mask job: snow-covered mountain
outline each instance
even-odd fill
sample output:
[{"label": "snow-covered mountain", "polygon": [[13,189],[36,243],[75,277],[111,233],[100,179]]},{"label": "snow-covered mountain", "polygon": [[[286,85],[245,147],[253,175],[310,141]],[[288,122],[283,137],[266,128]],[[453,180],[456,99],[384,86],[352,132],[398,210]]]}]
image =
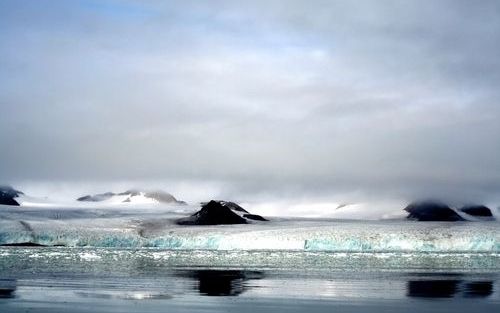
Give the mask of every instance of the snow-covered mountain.
[{"label": "snow-covered mountain", "polygon": [[0,205],[38,207],[85,207],[99,205],[99,206],[108,205],[114,206],[119,205],[127,206],[142,205],[150,205],[154,206],[158,204],[175,205],[185,205],[186,203],[177,199],[171,194],[161,190],[147,190],[131,189],[124,192],[117,193],[109,192],[92,195],[88,195],[75,199],[69,199],[58,194],[53,194],[46,196],[36,196],[22,192],[8,185],[4,186],[0,185]]},{"label": "snow-covered mountain", "polygon": [[144,190],[132,189],[124,192],[119,193],[109,192],[98,194],[92,195],[88,195],[78,198],[77,201],[84,202],[99,202],[108,204],[132,203],[137,204],[152,204],[156,203],[173,204],[181,205],[186,202],[177,200],[174,196],[164,191],[160,190]]}]

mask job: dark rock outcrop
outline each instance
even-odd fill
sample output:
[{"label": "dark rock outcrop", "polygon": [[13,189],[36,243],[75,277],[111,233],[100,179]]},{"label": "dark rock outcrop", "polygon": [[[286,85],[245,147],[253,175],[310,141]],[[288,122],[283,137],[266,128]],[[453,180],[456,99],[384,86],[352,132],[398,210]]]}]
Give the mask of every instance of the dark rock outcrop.
[{"label": "dark rock outcrop", "polygon": [[250,213],[247,211],[237,204],[233,202],[227,201],[222,201],[220,200],[216,202],[218,202],[222,205],[231,209],[231,210],[246,213]]},{"label": "dark rock outcrop", "polygon": [[22,242],[18,243],[12,243],[0,244],[0,246],[11,247],[45,247],[48,245],[38,244],[40,243],[26,242]]},{"label": "dark rock outcrop", "polygon": [[238,205],[232,202],[220,201],[212,200],[202,206],[201,210],[190,216],[185,218],[178,219],[176,223],[180,225],[212,225],[235,224],[247,224],[250,220],[267,221],[266,219],[258,215],[249,214],[249,213]]},{"label": "dark rock outcrop", "polygon": [[208,225],[231,224],[246,224],[247,220],[235,213],[229,208],[216,201],[211,201],[203,206],[201,210],[192,215],[188,217],[177,220],[177,224],[182,225]]},{"label": "dark rock outcrop", "polygon": [[472,216],[479,217],[493,217],[491,210],[487,207],[483,205],[468,205],[461,208],[460,207],[460,211],[461,211]]},{"label": "dark rock outcrop", "polygon": [[[246,213],[250,213],[237,204],[233,202],[221,200],[211,200],[210,202],[216,202],[223,206],[235,211]],[[208,204],[209,202],[203,202],[201,203],[202,207]]]},{"label": "dark rock outcrop", "polygon": [[414,202],[407,206],[404,210],[410,214],[406,217],[409,219],[413,219],[419,221],[465,221],[465,219],[463,218],[447,205],[438,201],[427,200],[427,201]]},{"label": "dark rock outcrop", "polygon": [[0,186],[0,204],[5,205],[19,206],[20,204],[14,199],[16,198],[23,194],[23,193],[17,190],[16,190],[10,186]]}]

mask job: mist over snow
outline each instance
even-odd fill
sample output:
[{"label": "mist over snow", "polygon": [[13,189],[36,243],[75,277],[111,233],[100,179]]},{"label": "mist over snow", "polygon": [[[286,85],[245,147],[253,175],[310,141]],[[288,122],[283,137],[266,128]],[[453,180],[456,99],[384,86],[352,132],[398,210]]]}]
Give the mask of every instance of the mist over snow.
[{"label": "mist over snow", "polygon": [[500,204],[500,58],[500,1],[475,1],[272,1],[52,1],[0,1],[0,183],[10,184],[32,196],[72,199],[88,194],[124,191],[135,187],[161,189],[182,200],[194,203],[211,199],[224,199],[247,203],[256,214],[289,210],[313,217],[325,214],[335,216],[369,210],[378,213],[420,198],[436,198],[453,203],[479,202],[497,208]]}]

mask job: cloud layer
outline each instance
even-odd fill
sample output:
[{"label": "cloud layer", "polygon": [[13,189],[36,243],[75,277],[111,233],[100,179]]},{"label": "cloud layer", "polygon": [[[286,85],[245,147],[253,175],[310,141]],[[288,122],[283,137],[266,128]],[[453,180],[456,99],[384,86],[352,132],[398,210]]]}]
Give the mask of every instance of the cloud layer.
[{"label": "cloud layer", "polygon": [[165,2],[119,1],[1,1],[0,15],[0,181],[196,181],[221,183],[225,194],[246,197],[258,194],[327,197],[333,194],[353,194],[368,197],[412,197],[427,196],[475,199],[498,199],[500,187],[500,122],[500,58],[500,3],[496,1],[326,1],[253,1],[246,3],[227,1],[173,1]]}]

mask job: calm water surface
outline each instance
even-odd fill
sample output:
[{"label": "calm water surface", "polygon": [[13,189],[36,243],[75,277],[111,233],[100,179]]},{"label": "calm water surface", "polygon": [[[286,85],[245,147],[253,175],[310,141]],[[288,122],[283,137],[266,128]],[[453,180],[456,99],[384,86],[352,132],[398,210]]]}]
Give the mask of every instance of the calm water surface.
[{"label": "calm water surface", "polygon": [[242,252],[175,251],[47,248],[20,248],[11,247],[0,249],[0,312],[262,312],[499,312],[500,306],[498,255],[389,255],[325,253],[321,254],[264,251],[246,255]]}]

